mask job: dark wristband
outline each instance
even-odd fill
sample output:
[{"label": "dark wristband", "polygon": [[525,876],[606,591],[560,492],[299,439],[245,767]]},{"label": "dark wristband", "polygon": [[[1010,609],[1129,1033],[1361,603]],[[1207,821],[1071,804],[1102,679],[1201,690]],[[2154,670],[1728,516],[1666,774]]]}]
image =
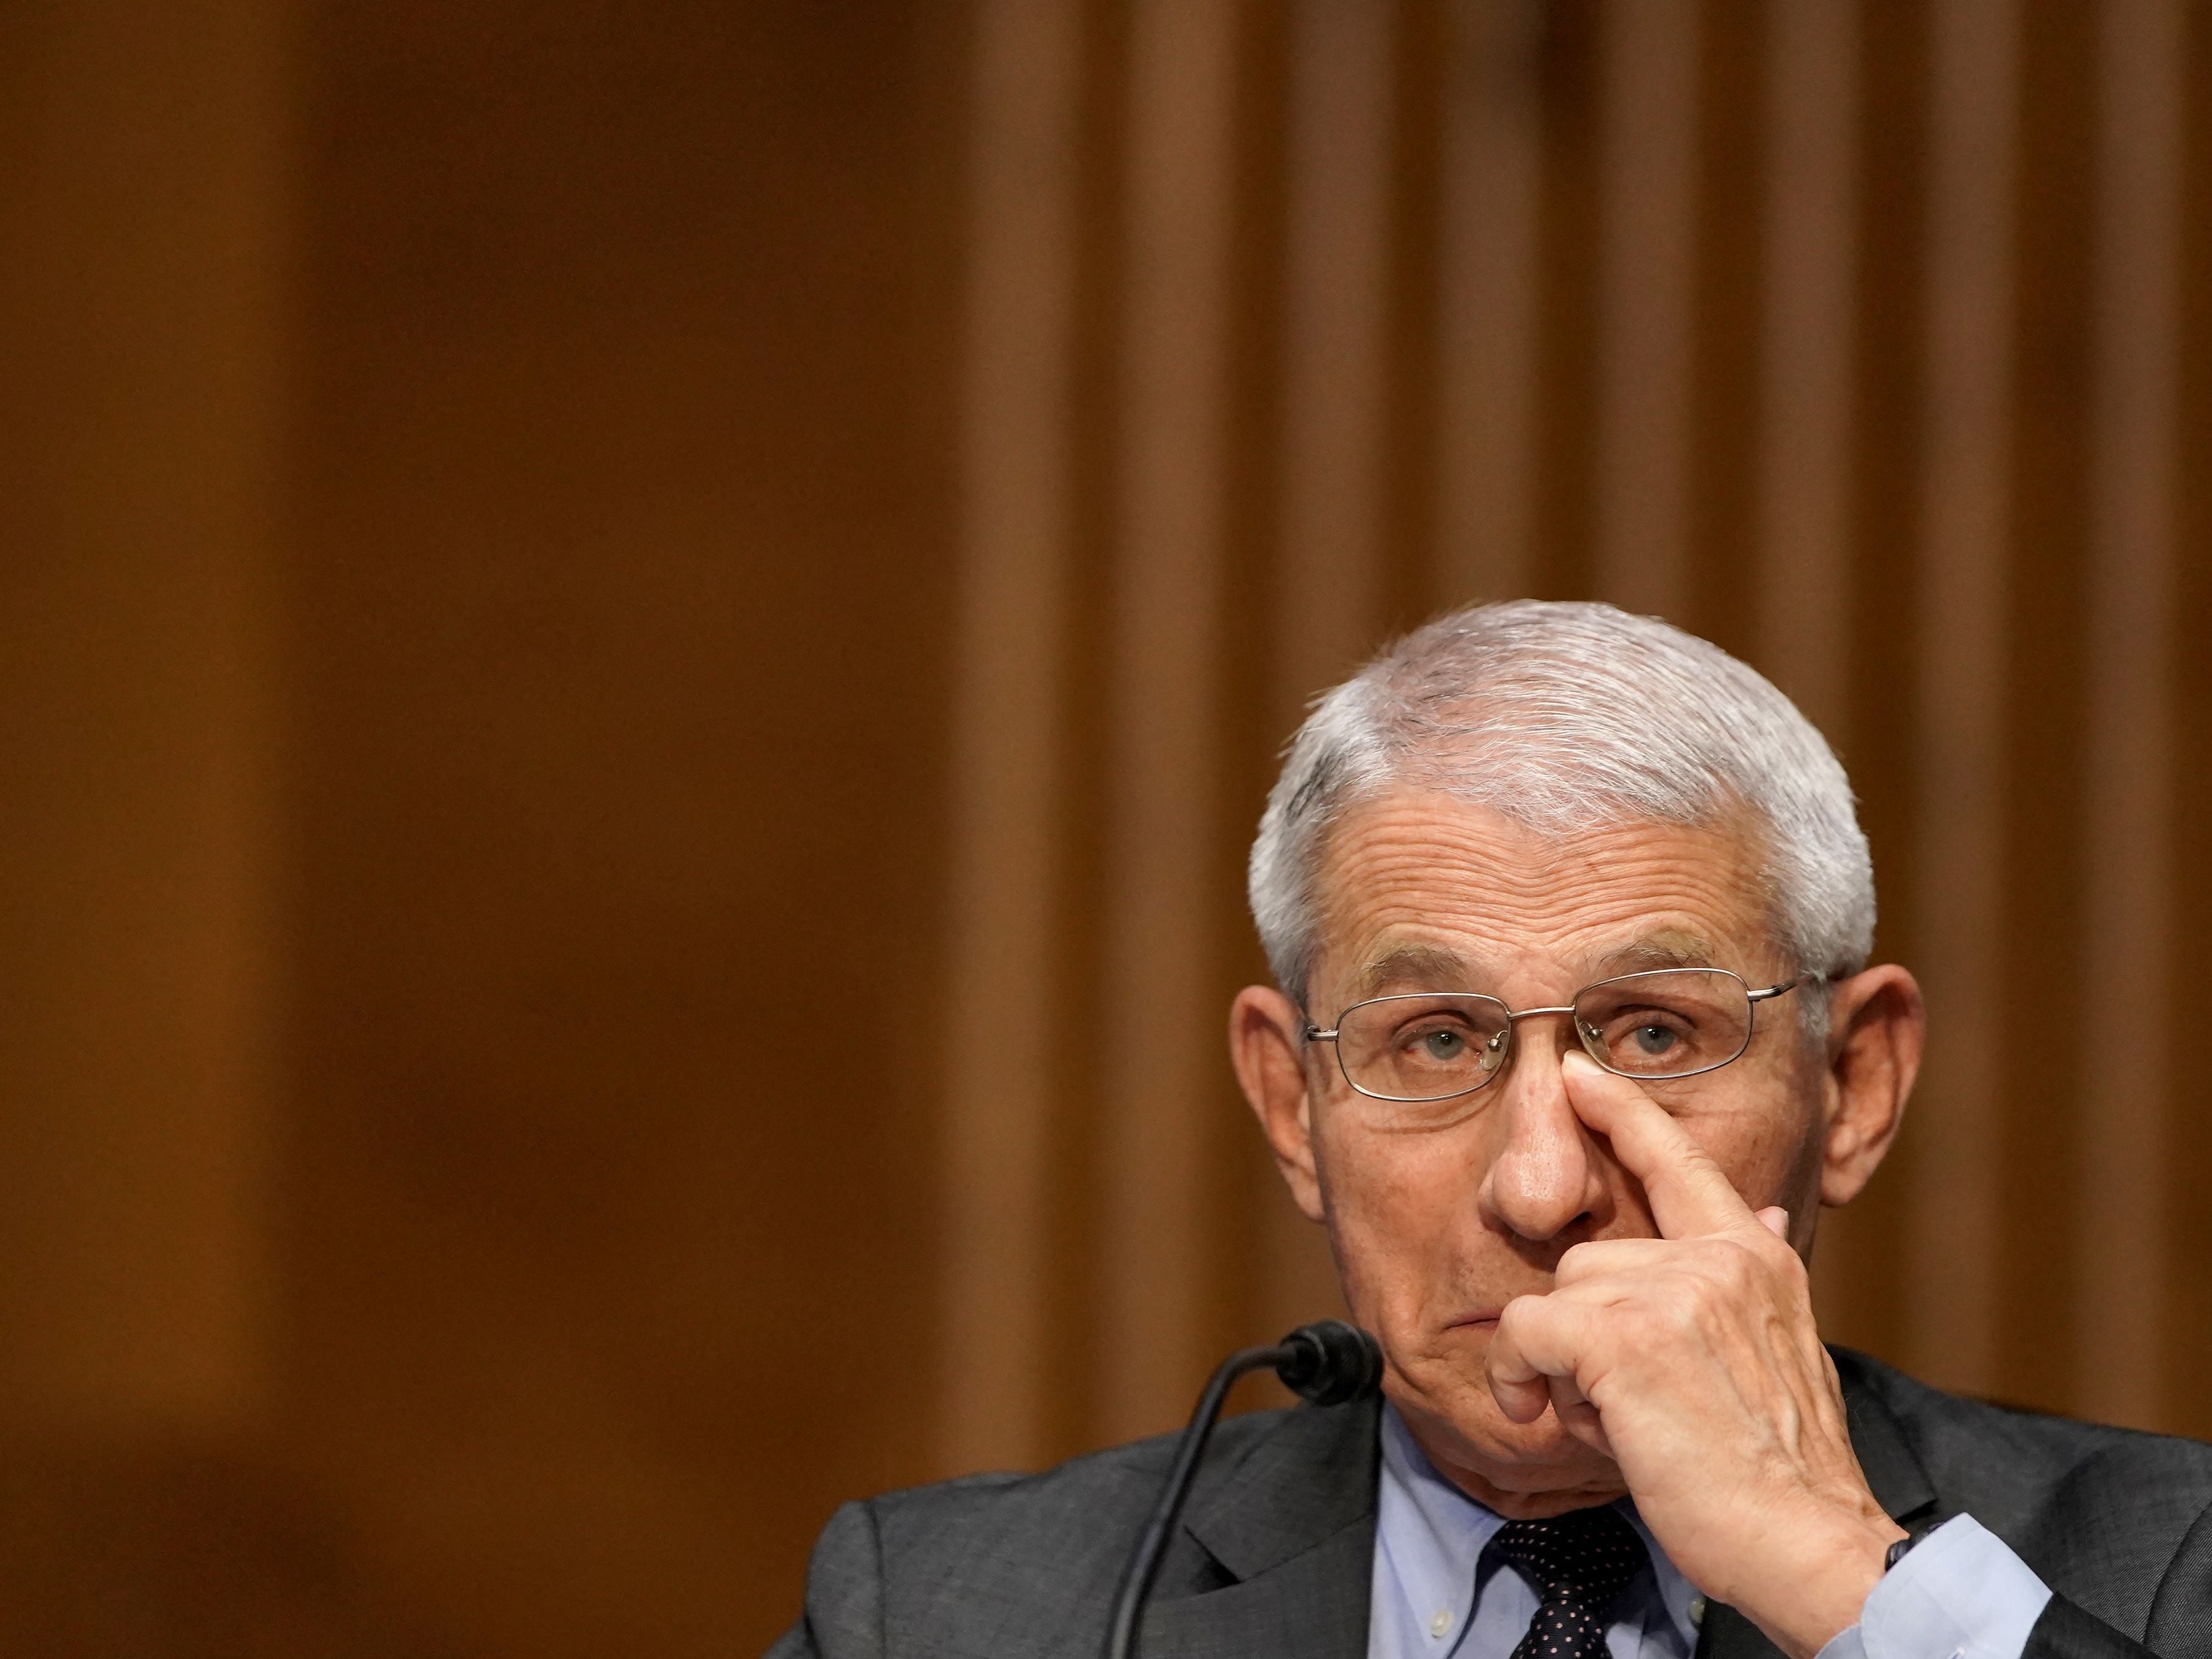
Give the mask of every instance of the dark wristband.
[{"label": "dark wristband", "polygon": [[1885,1553],[1884,1574],[1894,1569],[1904,1556],[1934,1528],[1929,1527],[1908,1530],[1906,1536],[1893,1542]]}]

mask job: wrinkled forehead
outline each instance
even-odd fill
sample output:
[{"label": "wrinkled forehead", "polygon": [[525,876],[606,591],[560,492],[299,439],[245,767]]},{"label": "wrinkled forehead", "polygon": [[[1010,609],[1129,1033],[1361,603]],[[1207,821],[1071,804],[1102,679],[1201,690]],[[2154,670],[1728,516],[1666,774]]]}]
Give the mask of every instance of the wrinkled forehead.
[{"label": "wrinkled forehead", "polygon": [[1763,841],[1754,821],[1736,814],[1703,826],[1629,819],[1565,831],[1532,830],[1496,810],[1439,793],[1402,790],[1351,806],[1331,830],[1319,868],[1316,990],[1348,998],[1403,988],[1512,988],[1520,994],[1569,992],[1592,979],[1650,968],[1714,965],[1754,975],[1784,970],[1777,945]]}]

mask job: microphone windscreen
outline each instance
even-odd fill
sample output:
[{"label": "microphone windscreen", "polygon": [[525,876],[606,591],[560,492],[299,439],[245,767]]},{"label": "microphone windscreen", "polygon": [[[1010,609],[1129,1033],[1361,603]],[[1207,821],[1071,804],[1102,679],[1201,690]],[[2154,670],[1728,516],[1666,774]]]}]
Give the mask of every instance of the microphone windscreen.
[{"label": "microphone windscreen", "polygon": [[1285,1337],[1279,1346],[1291,1351],[1275,1369],[1283,1383],[1310,1403],[1327,1406],[1346,1404],[1370,1398],[1381,1390],[1384,1359],[1373,1336],[1342,1321],[1325,1320],[1298,1328]]}]

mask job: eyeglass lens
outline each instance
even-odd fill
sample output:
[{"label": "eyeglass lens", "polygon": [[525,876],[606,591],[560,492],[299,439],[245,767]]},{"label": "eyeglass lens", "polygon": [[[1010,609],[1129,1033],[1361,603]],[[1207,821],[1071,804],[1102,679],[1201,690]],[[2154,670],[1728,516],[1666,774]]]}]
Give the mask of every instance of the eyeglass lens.
[{"label": "eyeglass lens", "polygon": [[[1728,1064],[1745,1050],[1752,1029],[1753,1008],[1745,983],[1725,969],[1661,969],[1602,981],[1585,988],[1574,1000],[1572,1020],[1584,1049],[1605,1068],[1623,1075],[1652,1080],[1686,1076]],[[1339,1023],[1338,1050],[1346,1079],[1361,1092],[1388,1100],[1423,1101],[1448,1098],[1479,1089],[1496,1077],[1510,1050],[1512,1018],[1504,1003],[1472,993],[1387,996],[1346,1009]]]}]

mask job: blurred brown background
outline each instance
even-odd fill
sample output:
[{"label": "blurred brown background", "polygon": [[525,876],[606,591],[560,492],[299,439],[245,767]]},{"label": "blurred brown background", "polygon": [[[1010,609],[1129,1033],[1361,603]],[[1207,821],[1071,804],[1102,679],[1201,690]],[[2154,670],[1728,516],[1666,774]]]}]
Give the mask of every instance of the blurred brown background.
[{"label": "blurred brown background", "polygon": [[1326,1261],[1277,1194],[1220,1054],[1226,994],[1260,969],[1239,901],[1243,847],[1300,702],[1398,627],[1472,596],[1598,596],[1676,617],[1772,673],[1832,734],[1860,786],[1883,890],[1882,948],[1925,972],[1937,1051],[1896,1165],[1825,1238],[1819,1285],[1831,1331],[1948,1384],[2046,1407],[2212,1435],[2212,1275],[2198,1194],[2212,1176],[2191,969],[2212,918],[2206,800],[2212,516],[2212,6],[2193,0],[976,1],[938,5],[13,2],[0,11],[0,1629],[24,1655],[680,1655],[757,1651],[795,1612],[811,1535],[840,1498],[970,1467],[1038,1462],[1179,1419],[1215,1351],[1329,1308]]}]

